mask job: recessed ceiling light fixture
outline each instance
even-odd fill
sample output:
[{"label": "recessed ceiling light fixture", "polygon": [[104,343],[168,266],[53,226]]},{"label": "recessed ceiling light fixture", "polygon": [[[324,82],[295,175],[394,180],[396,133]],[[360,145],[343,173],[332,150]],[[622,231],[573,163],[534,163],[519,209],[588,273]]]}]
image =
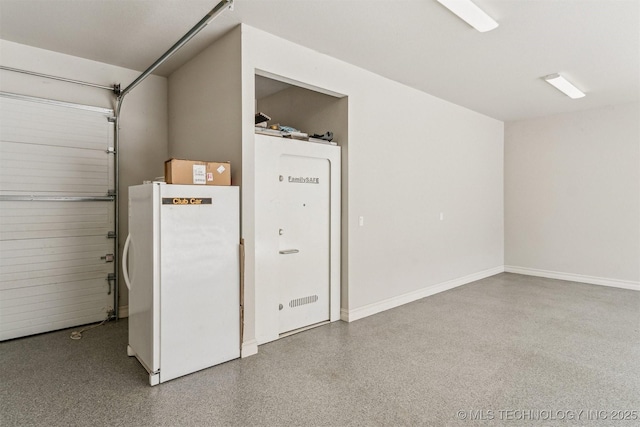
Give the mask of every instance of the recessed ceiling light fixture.
[{"label": "recessed ceiling light fixture", "polygon": [[568,96],[573,99],[581,98],[586,95],[561,75],[556,73],[543,77],[544,80]]},{"label": "recessed ceiling light fixture", "polygon": [[497,28],[499,24],[476,5],[469,0],[436,0],[463,20],[480,32],[486,32]]}]

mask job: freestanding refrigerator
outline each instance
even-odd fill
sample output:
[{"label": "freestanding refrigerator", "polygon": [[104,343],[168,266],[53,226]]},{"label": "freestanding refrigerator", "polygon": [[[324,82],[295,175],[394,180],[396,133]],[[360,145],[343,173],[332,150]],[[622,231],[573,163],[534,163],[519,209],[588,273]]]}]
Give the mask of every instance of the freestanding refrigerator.
[{"label": "freestanding refrigerator", "polygon": [[155,385],[239,357],[240,352],[239,231],[239,187],[223,186],[174,185],[155,182],[129,187],[129,233],[123,254],[123,271],[129,291],[129,336],[128,355],[136,357],[149,373],[149,383]]}]

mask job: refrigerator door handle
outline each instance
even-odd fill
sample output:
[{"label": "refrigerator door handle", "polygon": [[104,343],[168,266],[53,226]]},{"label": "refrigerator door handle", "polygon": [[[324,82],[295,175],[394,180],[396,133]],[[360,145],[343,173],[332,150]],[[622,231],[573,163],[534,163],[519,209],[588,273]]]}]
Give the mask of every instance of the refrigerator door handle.
[{"label": "refrigerator door handle", "polygon": [[123,277],[126,285],[129,290],[131,289],[131,285],[129,276],[128,271],[128,254],[131,235],[129,234],[126,239],[123,250],[122,261],[122,263]]}]

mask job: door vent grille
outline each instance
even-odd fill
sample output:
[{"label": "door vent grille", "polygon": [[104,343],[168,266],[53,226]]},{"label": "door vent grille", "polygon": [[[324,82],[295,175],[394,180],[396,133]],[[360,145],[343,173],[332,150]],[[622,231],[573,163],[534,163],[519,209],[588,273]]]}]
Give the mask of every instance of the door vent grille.
[{"label": "door vent grille", "polygon": [[316,295],[311,295],[313,296],[309,296],[296,299],[290,301],[289,306],[292,308],[308,304],[317,302],[318,300],[318,296]]}]

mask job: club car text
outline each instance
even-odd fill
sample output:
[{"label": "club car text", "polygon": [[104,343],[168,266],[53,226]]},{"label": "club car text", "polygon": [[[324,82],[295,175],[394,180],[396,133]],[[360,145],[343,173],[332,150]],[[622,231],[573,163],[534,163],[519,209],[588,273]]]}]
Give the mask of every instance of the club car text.
[{"label": "club car text", "polygon": [[177,197],[172,198],[162,198],[162,205],[195,205],[212,204],[212,198],[197,198]]}]

